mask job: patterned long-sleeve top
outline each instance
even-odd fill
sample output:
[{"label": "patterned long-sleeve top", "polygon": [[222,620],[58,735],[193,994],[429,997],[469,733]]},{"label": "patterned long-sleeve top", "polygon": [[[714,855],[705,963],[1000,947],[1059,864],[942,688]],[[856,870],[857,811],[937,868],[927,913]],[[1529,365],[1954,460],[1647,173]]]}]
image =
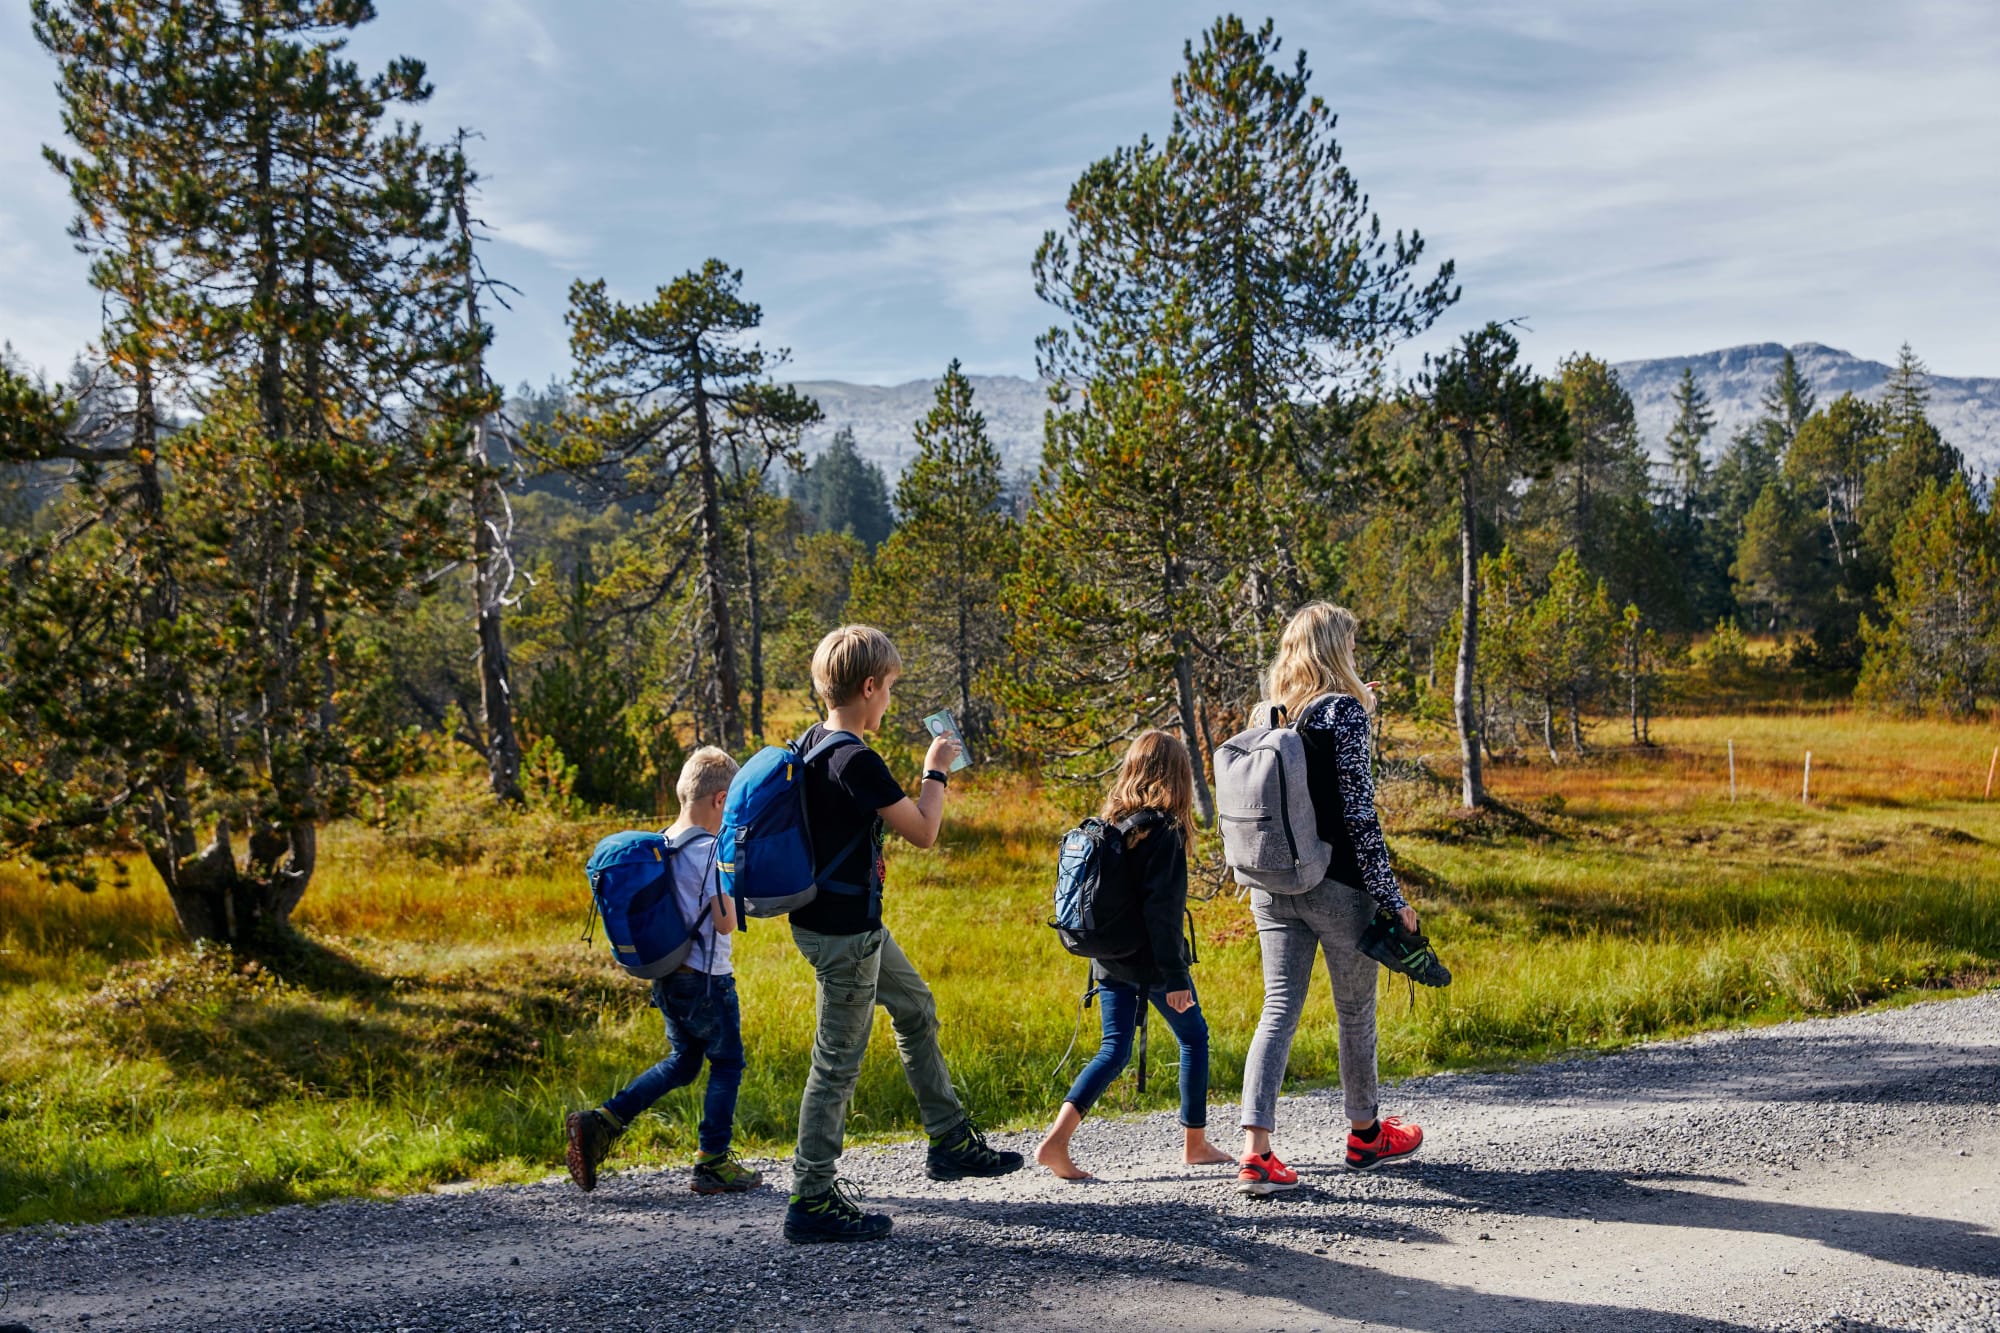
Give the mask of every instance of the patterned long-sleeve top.
[{"label": "patterned long-sleeve top", "polygon": [[1308,707],[1297,723],[1306,754],[1308,781],[1321,837],[1335,852],[1329,876],[1367,891],[1381,907],[1395,912],[1406,905],[1394,873],[1375,805],[1371,765],[1370,718],[1358,698],[1337,693]]}]

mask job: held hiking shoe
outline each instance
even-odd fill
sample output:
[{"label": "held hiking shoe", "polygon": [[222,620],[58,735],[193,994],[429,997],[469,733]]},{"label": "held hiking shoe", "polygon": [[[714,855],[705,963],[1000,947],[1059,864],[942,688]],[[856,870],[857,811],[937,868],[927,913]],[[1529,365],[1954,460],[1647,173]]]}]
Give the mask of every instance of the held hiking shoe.
[{"label": "held hiking shoe", "polygon": [[566,1144],[565,1158],[569,1173],[578,1188],[585,1192],[593,1191],[597,1177],[597,1169],[617,1136],[617,1131],[600,1110],[571,1112],[565,1120]]},{"label": "held hiking shoe", "polygon": [[927,1156],[926,1173],[933,1180],[954,1181],[969,1177],[998,1177],[1021,1169],[1024,1159],[1021,1153],[992,1149],[975,1121],[968,1115],[958,1126],[932,1139]]},{"label": "held hiking shoe", "polygon": [[888,1236],[894,1224],[888,1215],[863,1213],[844,1182],[837,1181],[826,1193],[808,1198],[793,1194],[789,1201],[783,1225],[783,1234],[788,1241],[799,1244],[827,1242],[858,1242],[879,1240]]},{"label": "held hiking shoe", "polygon": [[1298,1174],[1270,1152],[1259,1155],[1245,1155],[1239,1159],[1240,1168],[1236,1178],[1236,1189],[1247,1195],[1261,1197],[1296,1188],[1299,1184]]},{"label": "held hiking shoe", "polygon": [[1359,1133],[1351,1130],[1347,1140],[1346,1169],[1353,1171],[1368,1171],[1382,1165],[1406,1159],[1416,1154],[1422,1144],[1424,1133],[1420,1126],[1405,1123],[1396,1117],[1387,1117],[1378,1120],[1374,1137],[1365,1141]]},{"label": "held hiking shoe", "polygon": [[1393,972],[1409,977],[1426,986],[1442,987],[1450,985],[1451,973],[1441,962],[1425,936],[1404,928],[1397,914],[1384,910],[1378,912],[1357,941],[1356,948]]},{"label": "held hiking shoe", "polygon": [[704,1195],[748,1192],[762,1184],[762,1177],[760,1173],[742,1164],[727,1153],[699,1158],[694,1167],[691,1185],[693,1192]]}]

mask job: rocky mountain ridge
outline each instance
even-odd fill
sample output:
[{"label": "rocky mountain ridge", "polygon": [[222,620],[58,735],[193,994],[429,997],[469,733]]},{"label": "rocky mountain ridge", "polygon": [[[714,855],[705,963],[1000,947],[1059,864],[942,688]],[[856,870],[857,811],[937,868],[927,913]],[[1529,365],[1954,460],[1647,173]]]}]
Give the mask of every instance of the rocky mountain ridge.
[{"label": "rocky mountain ridge", "polygon": [[[1786,347],[1762,342],[1692,355],[1620,362],[1614,366],[1633,400],[1643,440],[1657,456],[1673,416],[1673,395],[1683,367],[1691,367],[1709,398],[1716,421],[1710,452],[1720,452],[1732,435],[1760,415],[1762,397],[1776,373]],[[853,429],[858,453],[881,466],[892,482],[914,451],[912,427],[932,406],[935,381],[918,380],[886,387],[833,381],[802,382],[796,386],[819,401],[826,421],[807,437],[808,453],[817,453],[840,427]],[[1039,464],[1045,414],[1050,407],[1044,383],[1016,376],[971,375],[976,401],[1009,474],[1033,474]],[[1964,452],[1976,473],[2000,472],[2000,378],[1931,377],[1931,418],[1948,440]],[[1813,341],[1790,348],[1823,405],[1849,390],[1865,398],[1879,398],[1893,368]]]}]

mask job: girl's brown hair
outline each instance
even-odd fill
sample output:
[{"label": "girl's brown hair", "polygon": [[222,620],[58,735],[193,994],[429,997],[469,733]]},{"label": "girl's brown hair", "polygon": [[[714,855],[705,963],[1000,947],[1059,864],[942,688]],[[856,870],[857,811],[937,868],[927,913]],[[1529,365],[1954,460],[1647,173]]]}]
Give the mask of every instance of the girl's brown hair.
[{"label": "girl's brown hair", "polygon": [[1190,754],[1179,738],[1160,730],[1147,730],[1133,741],[1103,802],[1099,817],[1112,824],[1142,810],[1162,811],[1178,826],[1183,838],[1191,838],[1194,830],[1193,811],[1193,772]]}]

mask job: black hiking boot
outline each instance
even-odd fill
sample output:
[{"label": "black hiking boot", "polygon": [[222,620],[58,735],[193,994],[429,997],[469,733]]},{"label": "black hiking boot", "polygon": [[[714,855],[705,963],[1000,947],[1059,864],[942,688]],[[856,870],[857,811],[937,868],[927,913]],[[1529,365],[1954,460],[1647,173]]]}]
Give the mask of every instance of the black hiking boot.
[{"label": "black hiking boot", "polygon": [[888,1215],[863,1213],[844,1182],[838,1182],[825,1193],[809,1198],[793,1195],[789,1201],[783,1225],[783,1234],[788,1241],[799,1244],[830,1242],[863,1242],[884,1239],[890,1234],[894,1223]]},{"label": "black hiking boot", "polygon": [[977,1123],[968,1115],[959,1125],[932,1139],[927,1156],[926,1173],[933,1180],[954,1181],[969,1177],[995,1177],[1009,1174],[1021,1168],[1024,1161],[1022,1153],[998,1150],[990,1147]]},{"label": "black hiking boot", "polygon": [[583,1192],[594,1190],[598,1168],[618,1134],[601,1111],[571,1112],[566,1119],[566,1142],[565,1161],[572,1179]]},{"label": "black hiking boot", "polygon": [[1389,969],[1428,987],[1445,987],[1451,983],[1451,975],[1425,936],[1406,929],[1396,914],[1385,910],[1378,913],[1356,943],[1357,949]]}]

